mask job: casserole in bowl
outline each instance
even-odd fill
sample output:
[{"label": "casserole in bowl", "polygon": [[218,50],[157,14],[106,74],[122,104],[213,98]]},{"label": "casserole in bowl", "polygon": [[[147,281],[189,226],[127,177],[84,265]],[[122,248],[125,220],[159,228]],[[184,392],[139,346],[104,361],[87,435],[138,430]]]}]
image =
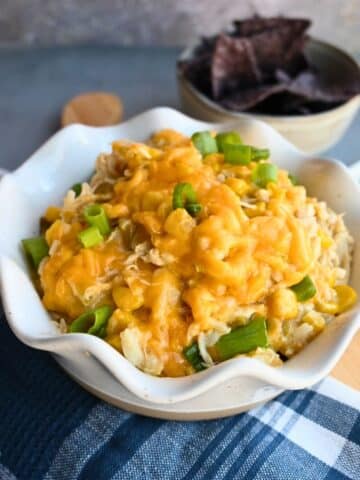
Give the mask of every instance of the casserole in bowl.
[{"label": "casserole in bowl", "polygon": [[[174,128],[188,135],[200,130],[237,130],[247,143],[271,148],[272,157],[279,167],[292,171],[306,186],[311,195],[315,195],[337,211],[347,213],[347,224],[356,243],[359,226],[359,219],[352,200],[359,192],[358,186],[352,181],[345,168],[335,162],[307,157],[290,145],[268,127],[260,123],[243,118],[230,126],[218,126],[195,121],[168,109],[154,109],[121,126],[98,129],[78,126],[70,127],[59,133],[14,174],[7,176],[2,180],[0,195],[3,200],[11,198],[13,203],[12,214],[5,212],[3,220],[10,227],[1,240],[1,252],[3,256],[1,268],[3,301],[10,325],[19,338],[30,345],[51,351],[67,358],[70,363],[74,352],[84,351],[89,352],[105,365],[118,380],[134,393],[153,402],[174,402],[188,399],[232,378],[242,376],[249,376],[259,378],[267,383],[285,388],[301,388],[314,383],[329,371],[345,347],[357,327],[356,308],[340,316],[307,348],[280,368],[276,369],[249,358],[237,358],[186,378],[154,378],[136,369],[117,352],[98,338],[83,334],[69,335],[60,335],[44,310],[27,274],[27,270],[19,246],[20,239],[37,234],[37,220],[48,205],[59,201],[72,183],[89,176],[95,158],[99,151],[107,150],[111,141],[124,137],[143,141],[155,131],[165,128]],[[354,267],[351,283],[356,288],[356,266]],[[36,176],[38,183],[29,181],[31,174]],[[357,253],[355,248],[355,266]],[[31,318],[27,317],[31,310]]]}]

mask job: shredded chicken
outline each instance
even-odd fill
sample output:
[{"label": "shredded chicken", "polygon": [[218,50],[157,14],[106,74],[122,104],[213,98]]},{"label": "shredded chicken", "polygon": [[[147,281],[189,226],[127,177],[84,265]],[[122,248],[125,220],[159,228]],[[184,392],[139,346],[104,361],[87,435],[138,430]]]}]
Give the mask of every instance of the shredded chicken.
[{"label": "shredded chicken", "polygon": [[[267,159],[245,165],[228,164],[223,153],[215,152],[204,157],[189,137],[171,130],[164,130],[154,134],[148,144],[121,140],[114,142],[110,153],[101,153],[97,159],[95,172],[90,181],[82,183],[80,195],[69,189],[61,207],[50,206],[44,217],[50,225],[44,234],[49,250],[38,266],[43,302],[46,308],[54,313],[62,331],[83,313],[105,307],[111,312],[101,336],[138,368],[150,374],[174,377],[193,373],[195,366],[183,355],[184,349],[194,345],[205,367],[216,363],[216,344],[221,337],[247,325],[258,316],[263,317],[264,341],[246,355],[275,366],[282,364],[281,358],[295,355],[319,334],[335,316],[352,307],[356,301],[356,294],[349,284],[353,240],[345,225],[343,214],[336,213],[323,202],[308,196],[305,187],[291,184],[288,172],[275,166],[276,180],[255,181],[257,170]],[[98,226],[85,215],[84,207],[96,203],[105,222]],[[312,295],[302,299],[295,291],[304,279],[311,279]],[[94,234],[89,244],[81,239],[89,226]]]}]

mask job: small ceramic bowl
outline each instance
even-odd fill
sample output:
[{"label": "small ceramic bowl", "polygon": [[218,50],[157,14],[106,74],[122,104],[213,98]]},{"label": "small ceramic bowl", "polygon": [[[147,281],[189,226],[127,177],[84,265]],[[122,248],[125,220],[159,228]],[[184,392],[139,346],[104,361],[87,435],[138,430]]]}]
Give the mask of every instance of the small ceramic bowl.
[{"label": "small ceramic bowl", "polygon": [[[219,398],[227,399],[231,393],[233,405],[228,408],[227,414],[246,410],[275,396],[283,389],[298,389],[313,385],[330,372],[360,326],[359,305],[338,317],[306,348],[279,368],[269,366],[255,359],[241,357],[232,359],[196,374],[180,378],[164,378],[154,377],[139,370],[107,343],[95,336],[79,333],[61,334],[42,304],[33,284],[20,245],[21,239],[37,235],[40,217],[48,205],[60,203],[69,186],[90,176],[98,153],[111,150],[111,141],[121,138],[144,141],[156,130],[172,128],[189,135],[199,130],[237,130],[247,143],[270,148],[274,162],[283,168],[291,170],[307,188],[309,193],[325,201],[338,212],[346,212],[346,222],[357,245],[360,245],[360,187],[345,166],[333,160],[314,158],[299,151],[265,123],[243,116],[229,125],[211,124],[195,120],[169,108],[155,108],[117,126],[98,128],[75,125],[64,128],[48,141],[16,171],[3,177],[0,182],[0,277],[0,290],[8,323],[17,337],[31,347],[51,352],[63,367],[82,384],[108,399],[110,394],[104,394],[105,384],[119,384],[150,405],[155,403],[169,405],[188,400],[209,392],[206,412],[194,418],[204,418],[212,408],[214,415],[223,416],[214,406]],[[360,292],[360,251],[357,247],[354,254],[351,283],[356,290]],[[111,401],[119,405],[122,393],[115,389]],[[100,365],[103,369],[97,375],[95,366]],[[216,388],[216,396],[209,394]],[[151,414],[159,415],[153,408]],[[237,391],[231,388],[237,384]]]},{"label": "small ceramic bowl", "polygon": [[[227,122],[236,120],[239,116],[244,114],[265,122],[274,128],[292,143],[302,150],[308,153],[318,153],[329,148],[340,140],[360,107],[360,95],[356,96],[339,106],[321,113],[305,115],[267,115],[248,113],[238,113],[224,108],[203,94],[186,79],[178,67],[177,71],[178,87],[184,112],[202,120],[213,122]],[[359,66],[355,60],[343,51],[327,43],[311,38],[306,47],[306,53],[311,63],[317,66],[323,77],[331,79],[353,77],[359,70]],[[183,60],[191,58],[197,45],[193,45],[181,53],[179,60]]]}]

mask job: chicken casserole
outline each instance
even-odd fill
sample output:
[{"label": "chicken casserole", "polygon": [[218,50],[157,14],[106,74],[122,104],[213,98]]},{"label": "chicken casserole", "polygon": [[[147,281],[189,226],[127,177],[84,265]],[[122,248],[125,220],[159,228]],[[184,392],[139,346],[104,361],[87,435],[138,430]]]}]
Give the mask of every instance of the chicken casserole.
[{"label": "chicken casserole", "polygon": [[238,355],[248,355],[277,366],[298,352],[326,327],[333,317],[350,308],[356,302],[356,292],[348,285],[353,241],[344,223],[342,214],[335,213],[323,202],[308,196],[305,189],[291,174],[272,163],[269,150],[244,144],[237,132],[197,132],[190,138],[172,130],[163,130],[154,134],[146,144],[127,141],[114,141],[111,154],[99,154],[95,172],[89,181],[75,185],[67,192],[61,207],[49,206],[41,220],[42,236],[23,240],[23,246],[37,272],[39,290],[44,305],[65,332],[82,332],[99,336],[125,356],[133,365],[150,374],[173,377],[187,375]]}]

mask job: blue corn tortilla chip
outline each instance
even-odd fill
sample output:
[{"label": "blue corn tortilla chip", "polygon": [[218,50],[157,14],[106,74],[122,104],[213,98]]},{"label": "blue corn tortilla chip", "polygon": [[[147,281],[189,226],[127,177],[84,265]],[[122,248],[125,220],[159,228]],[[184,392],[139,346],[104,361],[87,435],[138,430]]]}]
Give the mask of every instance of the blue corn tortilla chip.
[{"label": "blue corn tortilla chip", "polygon": [[179,66],[188,80],[203,93],[226,108],[235,111],[254,111],[262,113],[283,114],[306,114],[325,110],[340,104],[360,92],[360,72],[354,74],[354,78],[324,79],[314,66],[309,64],[304,53],[304,48],[308,38],[306,33],[311,21],[304,19],[293,19],[281,17],[263,18],[258,16],[244,20],[236,20],[232,31],[220,34],[203,40],[191,59],[183,62]]},{"label": "blue corn tortilla chip", "polygon": [[235,91],[239,89],[250,87],[261,82],[261,72],[258,70],[256,61],[251,43],[245,38],[235,38],[221,33],[216,42],[212,58],[211,71],[212,94],[215,99],[219,99],[229,92]]},{"label": "blue corn tortilla chip", "polygon": [[262,78],[264,82],[274,79],[274,75],[277,69],[281,67],[283,71],[287,72],[291,75],[295,75],[305,68],[307,68],[307,62],[303,52],[305,44],[307,40],[305,33],[311,23],[306,20],[288,20],[285,22],[280,19],[280,25],[276,28],[267,29],[251,36],[249,40],[252,46],[258,67],[262,74]]}]

